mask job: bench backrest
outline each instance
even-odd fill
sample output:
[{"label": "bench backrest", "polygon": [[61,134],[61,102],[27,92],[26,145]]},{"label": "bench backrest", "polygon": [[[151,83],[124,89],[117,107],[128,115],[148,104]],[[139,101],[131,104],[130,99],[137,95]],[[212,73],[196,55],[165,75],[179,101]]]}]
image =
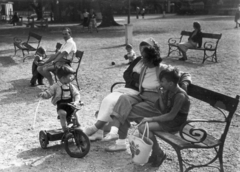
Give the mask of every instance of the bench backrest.
[{"label": "bench backrest", "polygon": [[226,124],[221,137],[221,141],[224,142],[225,139],[233,116],[236,110],[239,103],[239,97],[237,94],[236,98],[233,98],[222,94],[217,92],[212,91],[196,85],[190,84],[188,88],[188,95],[190,95],[192,97],[207,103],[219,110],[223,113],[221,110],[224,110],[228,112],[228,114],[226,115],[224,114],[225,120],[225,124]]},{"label": "bench backrest", "polygon": [[[220,34],[206,33],[202,32],[202,36],[203,38],[218,39],[219,40],[221,38],[222,34]],[[181,34],[183,36],[190,36],[191,32],[189,31],[182,31]]]}]

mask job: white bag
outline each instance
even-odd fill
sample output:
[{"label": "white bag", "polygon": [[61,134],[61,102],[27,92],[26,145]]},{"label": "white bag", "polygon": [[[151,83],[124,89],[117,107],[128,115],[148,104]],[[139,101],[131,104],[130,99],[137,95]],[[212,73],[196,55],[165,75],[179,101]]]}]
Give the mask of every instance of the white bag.
[{"label": "white bag", "polygon": [[[153,142],[149,138],[149,126],[147,122],[146,122],[143,134],[141,138],[137,136],[134,136],[134,134],[136,130],[140,124],[135,127],[133,134],[129,136],[129,140],[130,148],[132,154],[132,158],[133,162],[140,165],[145,165],[143,164],[147,163],[147,162],[152,151]],[[144,136],[146,131],[147,131],[147,137]]]}]

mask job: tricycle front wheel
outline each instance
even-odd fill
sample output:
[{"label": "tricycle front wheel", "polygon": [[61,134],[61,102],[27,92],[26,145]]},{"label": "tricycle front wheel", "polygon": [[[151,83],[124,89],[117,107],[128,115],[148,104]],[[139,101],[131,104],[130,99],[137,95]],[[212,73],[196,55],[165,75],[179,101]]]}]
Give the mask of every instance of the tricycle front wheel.
[{"label": "tricycle front wheel", "polygon": [[66,135],[64,143],[65,145],[65,149],[69,156],[76,158],[82,158],[87,155],[90,149],[90,141],[88,137],[82,130],[78,129],[74,129],[74,131],[73,132]]}]

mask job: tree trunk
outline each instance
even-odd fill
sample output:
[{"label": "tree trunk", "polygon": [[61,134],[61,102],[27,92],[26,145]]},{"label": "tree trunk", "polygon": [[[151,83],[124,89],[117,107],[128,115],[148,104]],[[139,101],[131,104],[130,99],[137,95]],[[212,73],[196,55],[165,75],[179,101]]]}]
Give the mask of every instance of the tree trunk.
[{"label": "tree trunk", "polygon": [[97,27],[103,27],[118,26],[122,26],[119,24],[114,20],[112,8],[111,6],[112,0],[102,0],[99,2],[102,14],[102,21],[100,25]]}]

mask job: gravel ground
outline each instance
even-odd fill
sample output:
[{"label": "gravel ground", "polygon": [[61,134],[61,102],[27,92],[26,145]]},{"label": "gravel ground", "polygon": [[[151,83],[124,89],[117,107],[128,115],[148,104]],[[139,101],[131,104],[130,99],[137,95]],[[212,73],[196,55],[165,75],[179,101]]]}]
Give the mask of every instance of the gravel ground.
[{"label": "gravel ground", "polygon": [[[140,166],[132,164],[129,148],[126,152],[112,153],[107,153],[103,149],[111,143],[93,142],[91,145],[91,149],[88,155],[82,159],[74,159],[69,157],[64,148],[59,142],[51,142],[48,149],[44,150],[40,148],[38,137],[39,131],[43,129],[55,129],[60,127],[59,121],[57,121],[55,108],[48,99],[41,102],[38,111],[35,129],[31,129],[38,100],[35,96],[47,86],[29,87],[29,83],[31,76],[31,69],[32,57],[29,57],[23,64],[20,50],[15,57],[12,41],[16,35],[26,41],[29,29],[23,26],[13,27],[9,25],[0,25],[0,107],[2,116],[0,120],[0,172],[20,172],[37,171],[62,172],[66,171],[93,172],[154,172],[178,172],[178,163],[175,152],[169,145],[159,140],[160,144],[166,152],[168,157],[166,161],[158,168],[152,168],[148,165]],[[233,97],[240,93],[239,83],[240,55],[239,47],[240,39],[240,30],[234,28],[233,16],[173,16],[175,15],[164,18],[157,16],[146,16],[145,20],[139,19],[131,18],[134,27],[133,40],[133,46],[138,55],[139,53],[138,46],[140,41],[148,37],[152,37],[160,44],[162,57],[164,58],[164,63],[170,64],[176,66],[182,70],[192,74],[193,82],[196,84]],[[99,33],[89,33],[81,28],[81,26],[68,24],[72,29],[74,38],[77,44],[78,49],[84,51],[84,55],[79,74],[82,100],[85,102],[85,107],[78,113],[82,126],[88,126],[95,122],[94,114],[97,109],[102,98],[109,93],[110,87],[114,82],[123,80],[122,74],[126,67],[127,61],[122,57],[126,52],[123,46],[125,39],[125,31],[123,26],[119,27],[101,28]],[[171,37],[179,37],[180,30],[192,30],[192,22],[199,21],[204,32],[219,33],[223,34],[222,38],[219,43],[218,52],[218,63],[214,63],[207,61],[203,66],[201,63],[203,52],[199,51],[188,51],[189,60],[185,62],[179,61],[177,56],[168,58],[165,58],[168,51],[167,41]],[[240,172],[239,134],[240,117],[236,115],[233,119],[226,141],[224,152],[224,168],[226,172]],[[32,31],[37,33],[43,36],[41,44],[49,50],[53,50],[57,42],[63,42],[61,34],[61,30],[64,25],[58,26],[50,25],[49,29],[33,29]],[[193,101],[189,118],[199,118],[206,117],[209,113],[213,118],[217,118],[221,115],[215,113],[205,105]],[[195,152],[191,151],[185,153],[187,160],[195,160],[202,163],[204,162],[204,156],[208,156],[213,155],[209,152],[201,151]],[[205,168],[194,170],[198,172],[218,171],[214,169]],[[119,23],[123,24],[127,22],[127,17],[117,17]],[[211,127],[207,127],[211,132],[218,132]],[[114,66],[110,65],[113,60],[117,64]],[[212,126],[215,128],[220,129],[219,126]]]}]

